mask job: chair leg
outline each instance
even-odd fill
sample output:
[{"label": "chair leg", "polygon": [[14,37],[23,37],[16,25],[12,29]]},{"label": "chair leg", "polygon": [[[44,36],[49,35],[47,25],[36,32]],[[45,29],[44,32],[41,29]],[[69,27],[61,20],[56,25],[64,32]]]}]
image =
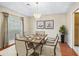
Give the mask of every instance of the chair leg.
[{"label": "chair leg", "polygon": [[54,49],[54,56],[56,56],[56,51]]},{"label": "chair leg", "polygon": [[43,44],[40,51],[40,56],[42,53]]},{"label": "chair leg", "polygon": [[18,57],[18,52],[17,55]]},{"label": "chair leg", "polygon": [[54,49],[54,56],[56,56],[56,46]]},{"label": "chair leg", "polygon": [[27,49],[26,56],[28,56],[28,51]]}]

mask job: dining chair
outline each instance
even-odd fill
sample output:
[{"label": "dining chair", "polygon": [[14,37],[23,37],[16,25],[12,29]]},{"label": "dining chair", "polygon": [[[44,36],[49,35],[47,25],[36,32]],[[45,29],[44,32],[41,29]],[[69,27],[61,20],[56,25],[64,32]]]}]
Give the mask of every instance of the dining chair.
[{"label": "dining chair", "polygon": [[33,45],[31,42],[27,41],[24,41],[28,39],[26,38],[15,38],[15,46],[17,54],[17,56],[28,56],[32,54],[34,52]]},{"label": "dining chair", "polygon": [[16,33],[15,35],[15,39],[16,38],[18,39],[23,37],[25,36],[21,33]]},{"label": "dining chair", "polygon": [[40,36],[45,35],[45,31],[36,31],[36,33],[35,31],[36,35],[42,35]]},{"label": "dining chair", "polygon": [[35,52],[39,54],[40,56],[42,53],[43,44],[37,44],[37,46],[35,48]]},{"label": "dining chair", "polygon": [[24,35],[24,37],[27,37],[30,38],[28,37],[33,38],[34,36],[34,34],[33,33],[29,33],[25,32]]},{"label": "dining chair", "polygon": [[[45,31],[36,31],[36,35],[39,36],[45,36],[46,35]],[[45,43],[45,42],[47,38],[46,36],[44,40],[43,39],[41,43]]]},{"label": "dining chair", "polygon": [[54,57],[56,54],[56,47],[58,43],[59,38],[58,33],[56,37],[56,38],[47,39],[45,45],[49,46],[54,47],[53,52],[54,50]]},{"label": "dining chair", "polygon": [[49,42],[54,42],[58,36],[58,33],[55,38],[51,37],[47,37],[46,41]]}]

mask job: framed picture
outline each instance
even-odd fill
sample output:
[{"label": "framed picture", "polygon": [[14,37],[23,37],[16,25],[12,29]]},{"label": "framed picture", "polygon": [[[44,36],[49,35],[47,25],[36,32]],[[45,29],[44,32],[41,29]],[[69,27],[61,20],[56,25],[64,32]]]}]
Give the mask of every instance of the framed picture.
[{"label": "framed picture", "polygon": [[45,28],[48,29],[54,29],[54,20],[46,20],[45,23]]},{"label": "framed picture", "polygon": [[38,23],[36,25],[38,30],[39,29],[44,29],[45,25],[44,21],[41,20],[36,22]]}]

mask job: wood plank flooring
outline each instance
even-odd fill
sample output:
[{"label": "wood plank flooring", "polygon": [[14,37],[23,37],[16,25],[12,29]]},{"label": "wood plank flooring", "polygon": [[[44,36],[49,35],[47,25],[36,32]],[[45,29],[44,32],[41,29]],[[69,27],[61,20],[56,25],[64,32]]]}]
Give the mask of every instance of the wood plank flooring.
[{"label": "wood plank flooring", "polygon": [[62,56],[78,56],[73,49],[69,47],[67,43],[59,43]]}]

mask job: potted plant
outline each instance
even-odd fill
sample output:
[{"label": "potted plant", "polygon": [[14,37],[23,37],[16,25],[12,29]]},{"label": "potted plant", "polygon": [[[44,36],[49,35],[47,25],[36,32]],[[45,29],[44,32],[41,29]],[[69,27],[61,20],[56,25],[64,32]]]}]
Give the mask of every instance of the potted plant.
[{"label": "potted plant", "polygon": [[64,39],[66,30],[64,25],[62,25],[59,30],[59,31],[61,34],[61,42],[64,43]]}]

